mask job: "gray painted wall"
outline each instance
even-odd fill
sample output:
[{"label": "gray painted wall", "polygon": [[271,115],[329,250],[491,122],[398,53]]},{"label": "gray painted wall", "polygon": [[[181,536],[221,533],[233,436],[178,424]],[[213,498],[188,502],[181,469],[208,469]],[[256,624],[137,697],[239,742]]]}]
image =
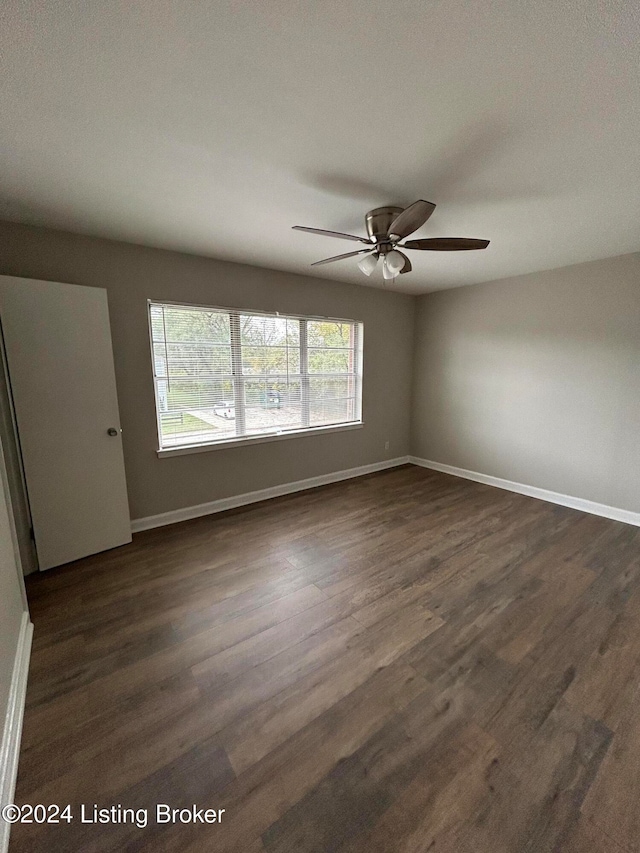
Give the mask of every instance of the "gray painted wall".
[{"label": "gray painted wall", "polygon": [[640,511],[640,254],[634,254],[422,296],[417,304],[412,415],[412,453],[416,456],[636,512]]},{"label": "gray painted wall", "polygon": [[[133,519],[408,454],[414,298],[375,289],[77,235],[4,222],[0,224],[0,274],[104,287],[108,292],[127,477]],[[146,302],[148,298],[242,308],[357,319],[364,322],[364,354],[363,429],[314,436],[159,459],[156,454],[157,441]]]},{"label": "gray painted wall", "polygon": [[[630,255],[413,298],[373,289],[10,223],[0,223],[0,273],[106,287],[109,299],[131,510],[137,518],[411,453],[416,456],[634,511],[640,510],[640,255]],[[158,459],[146,313],[147,298],[359,319],[365,322],[364,428],[358,430]]]}]

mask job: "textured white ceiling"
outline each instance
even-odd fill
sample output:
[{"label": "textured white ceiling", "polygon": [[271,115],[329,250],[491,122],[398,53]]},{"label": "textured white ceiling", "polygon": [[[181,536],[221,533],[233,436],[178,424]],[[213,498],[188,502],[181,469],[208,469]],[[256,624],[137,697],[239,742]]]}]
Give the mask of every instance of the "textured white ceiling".
[{"label": "textured white ceiling", "polygon": [[346,0],[108,0],[5,0],[2,13],[0,217],[381,287],[381,274],[366,280],[351,259],[310,271],[310,262],[357,247],[351,243],[292,232],[292,224],[364,233],[364,211],[382,204],[406,204],[423,197],[439,205],[420,236],[475,236],[493,241],[487,251],[463,253],[410,253],[415,272],[399,279],[395,288],[420,293],[640,250],[640,63],[640,6],[632,2],[592,0]]}]

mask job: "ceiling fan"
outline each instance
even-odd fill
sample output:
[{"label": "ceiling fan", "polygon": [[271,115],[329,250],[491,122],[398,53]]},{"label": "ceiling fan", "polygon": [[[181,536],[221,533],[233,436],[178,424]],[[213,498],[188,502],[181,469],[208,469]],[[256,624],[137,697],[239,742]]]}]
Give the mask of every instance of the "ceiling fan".
[{"label": "ceiling fan", "polygon": [[368,255],[357,264],[362,272],[369,276],[376,269],[379,259],[383,257],[383,275],[385,280],[393,280],[397,275],[410,272],[412,268],[409,258],[400,249],[438,251],[454,251],[484,249],[490,244],[488,240],[465,238],[429,238],[410,240],[400,243],[407,237],[423,225],[429,219],[437,205],[424,200],[418,200],[405,209],[394,206],[379,207],[368,212],[364,217],[368,238],[338,232],[301,226],[292,226],[294,230],[350,240],[366,244],[365,248],[317,261],[312,266],[321,265],[360,255]]}]

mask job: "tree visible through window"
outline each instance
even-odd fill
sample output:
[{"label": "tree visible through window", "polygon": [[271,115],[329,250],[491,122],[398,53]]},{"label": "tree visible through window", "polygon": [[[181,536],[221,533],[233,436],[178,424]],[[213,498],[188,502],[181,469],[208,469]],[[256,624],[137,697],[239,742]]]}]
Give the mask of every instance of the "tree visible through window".
[{"label": "tree visible through window", "polygon": [[161,449],[227,441],[239,438],[281,433],[357,422],[361,421],[362,324],[353,321],[260,314],[173,304],[149,303],[159,440]]}]

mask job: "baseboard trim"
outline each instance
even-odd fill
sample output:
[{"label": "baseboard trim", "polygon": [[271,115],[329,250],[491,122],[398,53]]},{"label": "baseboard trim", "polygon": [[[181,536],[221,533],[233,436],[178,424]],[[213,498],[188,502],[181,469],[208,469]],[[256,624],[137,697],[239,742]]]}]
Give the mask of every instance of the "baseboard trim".
[{"label": "baseboard trim", "polygon": [[409,460],[411,464],[503,489],[582,511],[588,513],[604,517],[636,526],[640,526],[640,513],[630,511],[528,485],[437,462],[416,457],[410,455]]},{"label": "baseboard trim", "polygon": [[[9,698],[0,748],[0,806],[13,802],[17,776],[20,745],[33,631],[28,612],[24,612],[20,628],[9,694]],[[4,853],[8,850],[9,840],[10,824],[0,819],[0,851]]]},{"label": "baseboard trim", "polygon": [[345,480],[355,478],[409,463],[411,457],[405,456],[318,476],[217,500],[156,515],[132,520],[131,524],[133,533],[179,522],[235,508]]}]

